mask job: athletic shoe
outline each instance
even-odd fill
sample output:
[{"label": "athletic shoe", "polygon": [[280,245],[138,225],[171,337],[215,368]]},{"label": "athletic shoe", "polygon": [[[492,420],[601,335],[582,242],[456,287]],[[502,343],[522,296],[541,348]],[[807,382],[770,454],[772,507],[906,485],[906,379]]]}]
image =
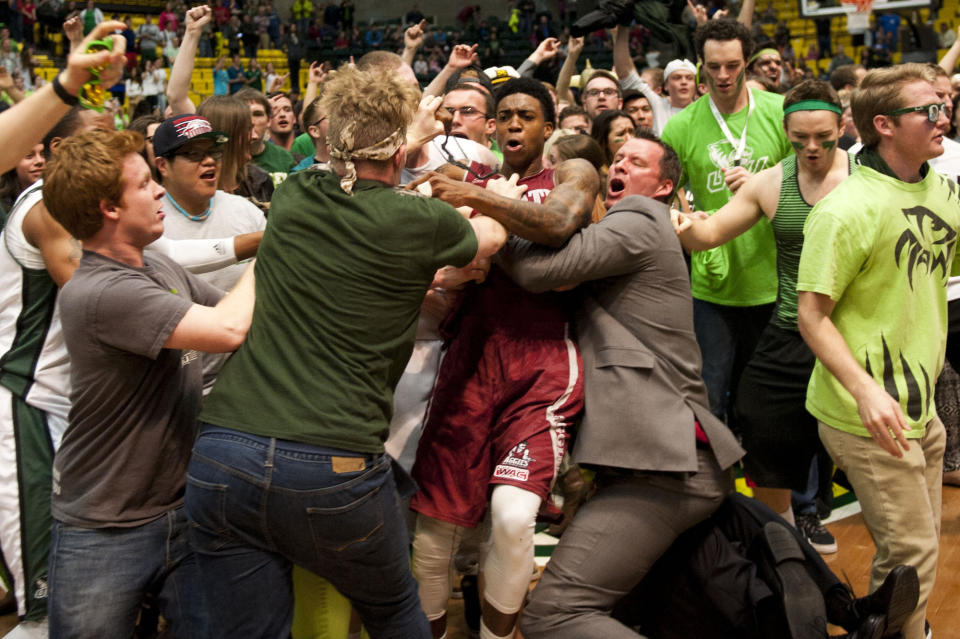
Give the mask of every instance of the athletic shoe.
[{"label": "athletic shoe", "polygon": [[933,635],[931,626],[930,625],[928,620],[925,620],[925,639],[932,639]]},{"label": "athletic shoe", "polygon": [[835,538],[823,525],[818,515],[814,513],[808,514],[800,514],[795,517],[797,527],[807,540],[809,544],[821,554],[830,554],[838,552],[838,546]]},{"label": "athletic shoe", "polygon": [[826,623],[826,612],[823,596],[805,568],[805,556],[792,532],[779,522],[768,522],[764,527],[763,531],[766,542],[776,566],[776,572],[782,585],[783,603],[791,639],[822,639],[827,636]]}]

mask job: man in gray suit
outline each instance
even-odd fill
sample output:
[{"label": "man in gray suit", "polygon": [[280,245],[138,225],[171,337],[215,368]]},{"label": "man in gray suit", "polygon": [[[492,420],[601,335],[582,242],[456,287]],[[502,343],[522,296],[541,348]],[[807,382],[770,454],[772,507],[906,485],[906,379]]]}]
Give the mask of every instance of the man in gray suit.
[{"label": "man in gray suit", "polygon": [[610,169],[605,203],[609,211],[602,221],[576,232],[559,251],[516,239],[500,254],[504,268],[522,286],[536,292],[578,284],[583,298],[575,325],[584,363],[586,408],[573,453],[576,463],[596,471],[598,492],[578,513],[558,545],[521,619],[521,630],[526,638],[637,637],[636,633],[609,616],[614,604],[631,590],[681,533],[710,516],[733,487],[730,468],[744,453],[726,426],[711,414],[705,386],[700,375],[701,357],[694,333],[689,279],[681,248],[673,229],[667,204],[681,173],[676,153],[652,135],[630,138],[618,152]]}]

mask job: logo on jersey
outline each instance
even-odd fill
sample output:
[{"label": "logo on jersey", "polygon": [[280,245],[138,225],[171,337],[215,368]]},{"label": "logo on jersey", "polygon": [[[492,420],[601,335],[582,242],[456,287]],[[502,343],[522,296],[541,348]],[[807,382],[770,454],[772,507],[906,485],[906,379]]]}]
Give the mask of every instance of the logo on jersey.
[{"label": "logo on jersey", "polygon": [[[710,161],[717,169],[709,174],[707,180],[707,190],[712,193],[720,192],[727,189],[722,169],[730,168],[735,166],[735,148],[727,139],[721,139],[707,146]],[[756,173],[766,168],[769,164],[769,156],[754,157],[754,149],[746,144],[738,166],[742,166],[752,173]]]},{"label": "logo on jersey", "polygon": [[908,222],[908,227],[900,236],[895,246],[895,262],[898,268],[906,267],[910,288],[914,287],[914,273],[925,272],[930,276],[934,276],[936,271],[940,270],[944,284],[948,279],[957,233],[950,225],[924,206],[917,206],[901,210]]},{"label": "logo on jersey", "polygon": [[535,203],[541,203],[544,201],[551,191],[550,189],[535,189],[534,190],[525,192],[523,196],[525,200]]}]

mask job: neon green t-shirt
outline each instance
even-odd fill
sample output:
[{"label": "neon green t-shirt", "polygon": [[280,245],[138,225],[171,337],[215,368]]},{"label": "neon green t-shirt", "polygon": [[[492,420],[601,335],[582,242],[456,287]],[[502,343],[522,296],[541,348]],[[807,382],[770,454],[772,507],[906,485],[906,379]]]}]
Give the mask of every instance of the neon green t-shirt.
[{"label": "neon green t-shirt", "polygon": [[[753,306],[775,302],[777,296],[776,251],[772,229],[768,220],[763,218],[747,232],[727,243],[707,251],[697,251],[692,254],[691,281],[692,294],[695,298],[727,306]],[[694,195],[697,209],[714,212],[728,202],[733,194],[725,185],[722,169],[733,165],[734,148],[720,128],[711,111],[708,97],[704,96],[671,118],[663,131],[662,139],[677,151],[683,168],[682,182]],[[741,164],[753,174],[771,166],[790,154],[792,150],[783,130],[782,96],[764,91],[751,91],[755,101],[755,109],[749,118],[746,143]],[[748,107],[723,117],[731,133],[738,141],[747,120]]]},{"label": "neon green t-shirt", "polygon": [[[907,438],[920,438],[935,412],[934,387],[943,365],[947,326],[946,284],[954,263],[958,228],[960,224],[960,199],[955,183],[931,170],[919,183],[906,183],[863,165],[815,206],[805,223],[803,249],[798,270],[798,290],[826,294],[837,303],[830,317],[858,362],[902,407],[909,429]],[[857,435],[870,436],[861,423],[854,399],[818,359],[808,387],[806,409],[819,420],[837,429]]]}]

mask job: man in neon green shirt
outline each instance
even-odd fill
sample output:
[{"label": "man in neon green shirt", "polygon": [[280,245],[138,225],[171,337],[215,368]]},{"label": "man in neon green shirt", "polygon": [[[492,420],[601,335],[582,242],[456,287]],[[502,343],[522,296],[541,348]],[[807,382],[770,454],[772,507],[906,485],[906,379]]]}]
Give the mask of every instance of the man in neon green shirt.
[{"label": "man in neon green shirt", "polygon": [[933,86],[934,74],[922,64],[908,64],[869,72],[853,97],[853,115],[865,147],[858,156],[861,168],[816,205],[807,219],[798,276],[798,316],[800,332],[818,359],[809,383],[806,407],[818,420],[820,437],[834,461],[846,473],[860,501],[866,523],[877,548],[871,572],[871,590],[876,588],[895,564],[915,565],[920,581],[919,605],[902,628],[905,639],[923,639],[926,605],[935,580],[941,515],[941,487],[945,432],[933,402],[934,385],[943,365],[946,332],[946,284],[954,262],[960,215],[957,184],[931,170],[926,161],[943,153],[941,128],[948,118]]},{"label": "man in neon green shirt", "polygon": [[[662,139],[677,151],[684,170],[682,180],[694,195],[698,209],[706,211],[721,209],[750,175],[775,165],[792,151],[783,129],[782,96],[760,91],[750,91],[744,83],[746,62],[754,46],[748,28],[731,20],[713,20],[698,28],[695,35],[696,50],[703,63],[703,80],[711,91],[668,120]],[[727,415],[728,399],[770,316],[777,293],[775,242],[769,220],[763,219],[745,234],[713,250],[693,252],[691,278],[696,336],[703,354],[703,376],[708,388],[711,411],[722,419]]]}]

